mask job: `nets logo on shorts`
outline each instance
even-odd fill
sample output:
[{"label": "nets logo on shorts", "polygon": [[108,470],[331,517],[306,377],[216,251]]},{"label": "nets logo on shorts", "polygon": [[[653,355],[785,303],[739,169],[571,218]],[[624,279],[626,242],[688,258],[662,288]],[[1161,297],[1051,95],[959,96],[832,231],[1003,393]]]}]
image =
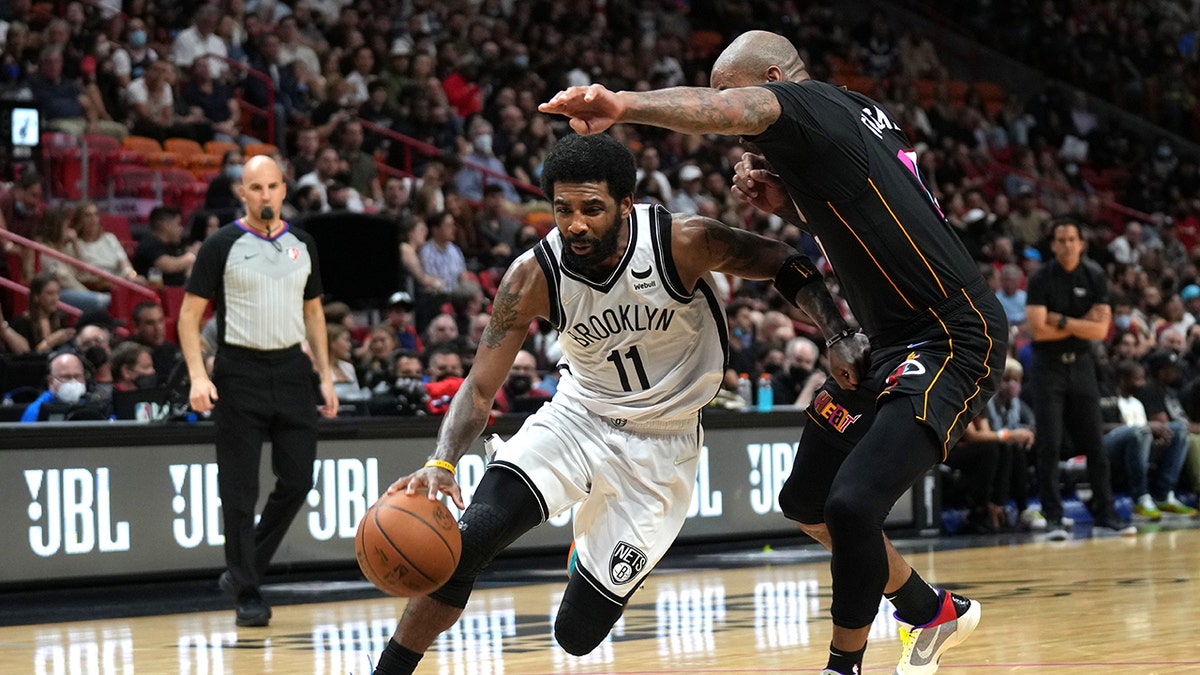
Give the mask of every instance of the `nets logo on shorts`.
[{"label": "nets logo on shorts", "polygon": [[614,549],[610,561],[610,578],[613,583],[618,585],[628,583],[639,573],[643,570],[647,562],[647,555],[636,547],[622,541]]}]

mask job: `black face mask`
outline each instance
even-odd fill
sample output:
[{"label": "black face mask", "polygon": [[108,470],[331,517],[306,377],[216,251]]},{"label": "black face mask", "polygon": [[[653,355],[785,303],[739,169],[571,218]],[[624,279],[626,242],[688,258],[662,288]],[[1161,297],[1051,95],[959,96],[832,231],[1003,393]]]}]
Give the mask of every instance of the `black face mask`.
[{"label": "black face mask", "polygon": [[137,389],[150,389],[156,387],[158,383],[157,376],[152,374],[150,375],[139,375],[134,380],[134,384]]},{"label": "black face mask", "polygon": [[812,370],[803,368],[798,366],[792,366],[788,368],[788,374],[795,383],[801,384],[807,381],[808,377],[812,374]]},{"label": "black face mask", "polygon": [[777,374],[782,371],[782,365],[780,364],[770,363],[763,366],[763,371],[768,374],[773,375]]},{"label": "black face mask", "polygon": [[532,389],[532,378],[527,375],[514,375],[509,377],[507,389],[511,394],[519,396],[529,393]]},{"label": "black face mask", "polygon": [[91,366],[94,372],[108,362],[109,358],[109,353],[101,346],[96,345],[86,349],[82,355],[84,361]]}]

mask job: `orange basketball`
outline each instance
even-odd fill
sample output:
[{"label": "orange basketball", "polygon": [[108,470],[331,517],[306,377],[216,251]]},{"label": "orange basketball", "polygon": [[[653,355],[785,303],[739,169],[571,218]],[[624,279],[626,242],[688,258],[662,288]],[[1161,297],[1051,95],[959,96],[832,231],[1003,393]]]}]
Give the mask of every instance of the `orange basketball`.
[{"label": "orange basketball", "polygon": [[410,496],[403,492],[382,496],[367,512],[359,525],[356,537],[356,559],[364,575],[378,588],[391,595],[409,597],[424,595],[437,589],[449,579],[457,566],[461,552],[461,538],[455,518],[441,501],[430,500],[424,492]]}]

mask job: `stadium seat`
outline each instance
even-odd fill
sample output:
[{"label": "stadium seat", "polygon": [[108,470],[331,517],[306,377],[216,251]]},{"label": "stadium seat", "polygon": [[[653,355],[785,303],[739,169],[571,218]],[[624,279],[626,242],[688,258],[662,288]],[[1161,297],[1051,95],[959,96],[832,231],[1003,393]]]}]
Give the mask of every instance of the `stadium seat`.
[{"label": "stadium seat", "polygon": [[229,150],[236,150],[240,149],[236,143],[212,140],[204,144],[204,149],[207,154],[214,155],[219,159]]},{"label": "stadium seat", "polygon": [[164,202],[178,205],[185,220],[194,211],[203,206],[207,192],[208,184],[197,180],[190,171],[176,168],[166,168],[161,171],[164,193]]},{"label": "stadium seat", "polygon": [[245,146],[243,150],[246,159],[259,155],[277,153],[278,149],[275,145],[268,143],[253,143]]},{"label": "stadium seat", "polygon": [[191,171],[196,180],[206,184],[210,183],[221,173],[221,169],[217,168],[204,168],[192,167]]},{"label": "stadium seat", "polygon": [[112,183],[114,195],[127,196],[151,199],[158,198],[156,194],[156,184],[157,178],[155,170],[148,167],[135,165],[122,165],[115,168]]},{"label": "stadium seat", "polygon": [[191,139],[181,138],[167,138],[163,144],[163,150],[183,155],[204,154],[204,149],[201,144]]},{"label": "stadium seat", "polygon": [[83,194],[82,177],[82,154],[77,138],[69,134],[49,132],[41,135],[43,158],[47,167],[46,172],[50,196],[74,200],[82,198]]},{"label": "stadium seat", "polygon": [[168,286],[164,285],[158,289],[159,296],[163,309],[165,317],[173,320],[178,318],[185,292],[185,287],[181,286]]},{"label": "stadium seat", "polygon": [[170,167],[175,165],[177,156],[174,152],[165,152],[157,140],[148,137],[131,135],[126,137],[121,147],[139,153],[145,160],[147,165],[153,168],[162,167]]},{"label": "stadium seat", "polygon": [[193,172],[197,169],[209,169],[220,165],[220,157],[206,153],[202,145],[194,140],[183,138],[169,138],[164,141],[163,149],[168,152],[176,153],[175,167],[189,170]]},{"label": "stadium seat", "polygon": [[107,213],[102,212],[100,217],[103,228],[114,235],[122,244],[134,241],[130,226],[129,217],[123,214]]}]

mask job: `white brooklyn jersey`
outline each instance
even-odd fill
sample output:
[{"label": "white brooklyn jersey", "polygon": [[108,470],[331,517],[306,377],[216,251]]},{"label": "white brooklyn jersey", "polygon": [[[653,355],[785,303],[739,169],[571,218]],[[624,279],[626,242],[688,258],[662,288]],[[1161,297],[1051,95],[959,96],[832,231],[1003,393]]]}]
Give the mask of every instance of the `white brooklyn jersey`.
[{"label": "white brooklyn jersey", "polygon": [[608,277],[596,283],[562,265],[563,239],[555,228],[532,250],[548,279],[552,323],[557,327],[565,371],[557,393],[577,400],[594,414],[636,422],[653,422],[691,416],[713,398],[720,387],[727,358],[728,338],[724,307],[716,293],[711,275],[706,274],[689,293],[678,277],[671,249],[671,214],[663,208],[636,204],[631,215],[629,240],[624,255]]}]

